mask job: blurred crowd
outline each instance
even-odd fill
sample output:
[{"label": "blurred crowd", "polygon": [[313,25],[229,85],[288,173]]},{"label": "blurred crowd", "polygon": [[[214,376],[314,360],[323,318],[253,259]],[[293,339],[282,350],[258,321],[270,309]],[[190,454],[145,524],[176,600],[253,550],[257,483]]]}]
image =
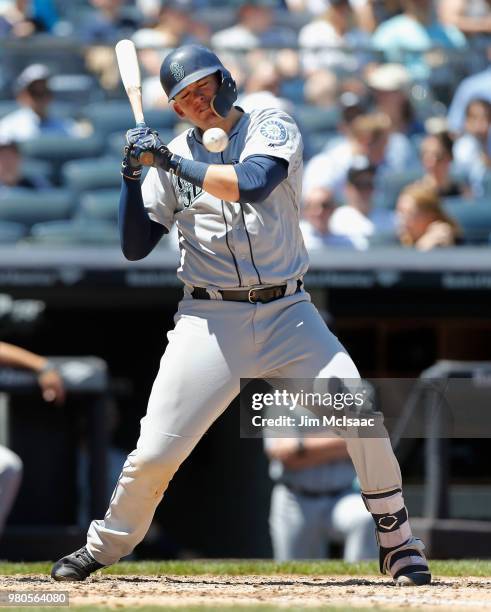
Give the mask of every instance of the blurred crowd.
[{"label": "blurred crowd", "polygon": [[[423,250],[446,246],[491,244],[491,0],[176,0],[0,0],[0,37],[2,70],[0,80],[0,243],[116,243],[120,156],[125,132],[132,124],[132,116],[120,82],[113,47],[120,38],[131,38],[137,47],[143,74],[143,96],[147,122],[168,142],[184,128],[169,106],[159,82],[160,64],[169,50],[183,43],[198,42],[212,47],[232,73],[239,87],[239,105],[246,110],[265,107],[281,107],[296,119],[304,136],[305,164],[301,226],[308,250],[333,247],[363,249],[396,244]],[[177,249],[171,235],[167,244]]]}]

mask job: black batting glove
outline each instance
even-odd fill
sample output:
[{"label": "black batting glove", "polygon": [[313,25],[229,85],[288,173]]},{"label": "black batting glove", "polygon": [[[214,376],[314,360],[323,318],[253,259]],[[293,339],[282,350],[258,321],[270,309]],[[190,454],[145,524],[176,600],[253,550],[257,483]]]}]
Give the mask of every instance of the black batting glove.
[{"label": "black batting glove", "polygon": [[171,152],[161,140],[156,132],[152,131],[137,141],[130,150],[130,155],[145,165],[150,165],[154,167],[159,167],[166,171],[176,172],[181,158]]},{"label": "black batting glove", "polygon": [[142,166],[137,159],[134,158],[131,154],[132,146],[125,146],[124,151],[124,156],[122,162],[121,170],[121,174],[126,178],[133,180],[140,180],[142,172]]}]

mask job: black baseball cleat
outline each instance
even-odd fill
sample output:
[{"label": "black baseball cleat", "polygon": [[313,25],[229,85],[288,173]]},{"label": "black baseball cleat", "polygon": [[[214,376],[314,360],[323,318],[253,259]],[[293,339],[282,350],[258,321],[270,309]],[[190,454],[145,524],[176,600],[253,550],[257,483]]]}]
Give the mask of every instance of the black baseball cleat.
[{"label": "black baseball cleat", "polygon": [[431,575],[426,558],[423,552],[425,546],[418,538],[412,537],[401,546],[391,549],[380,548],[380,567],[383,574],[391,574],[395,585],[400,586],[422,586],[431,584]]},{"label": "black baseball cleat", "polygon": [[57,581],[83,581],[92,573],[106,566],[97,562],[88,551],[84,545],[84,547],[63,558],[56,562],[51,571],[51,577]]}]

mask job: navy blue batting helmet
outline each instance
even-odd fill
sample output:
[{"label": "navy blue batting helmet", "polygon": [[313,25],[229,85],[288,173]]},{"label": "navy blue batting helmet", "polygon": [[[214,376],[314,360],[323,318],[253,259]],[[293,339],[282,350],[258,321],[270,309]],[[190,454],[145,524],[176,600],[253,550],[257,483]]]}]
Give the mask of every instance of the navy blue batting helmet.
[{"label": "navy blue batting helmet", "polygon": [[163,88],[169,100],[174,99],[185,87],[210,75],[216,73],[219,77],[220,84],[211,106],[215,113],[225,118],[237,98],[237,90],[235,82],[230,73],[223,65],[217,56],[209,49],[203,46],[194,44],[179,47],[166,56],[160,70],[160,80]]}]

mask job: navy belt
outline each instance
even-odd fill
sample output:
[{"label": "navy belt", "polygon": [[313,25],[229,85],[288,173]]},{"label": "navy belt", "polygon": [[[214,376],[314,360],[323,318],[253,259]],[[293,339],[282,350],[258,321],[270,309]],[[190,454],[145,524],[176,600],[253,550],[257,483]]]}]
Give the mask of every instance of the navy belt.
[{"label": "navy belt", "polygon": [[[286,294],[287,284],[272,287],[256,288],[241,290],[219,290],[223,300],[228,301],[250,302],[254,304],[258,302],[263,303],[267,303],[282,298]],[[195,299],[202,299],[207,300],[211,299],[208,291],[204,288],[198,287],[194,287],[191,296]],[[296,294],[300,291],[303,283],[301,280],[297,280],[297,285]]]}]

